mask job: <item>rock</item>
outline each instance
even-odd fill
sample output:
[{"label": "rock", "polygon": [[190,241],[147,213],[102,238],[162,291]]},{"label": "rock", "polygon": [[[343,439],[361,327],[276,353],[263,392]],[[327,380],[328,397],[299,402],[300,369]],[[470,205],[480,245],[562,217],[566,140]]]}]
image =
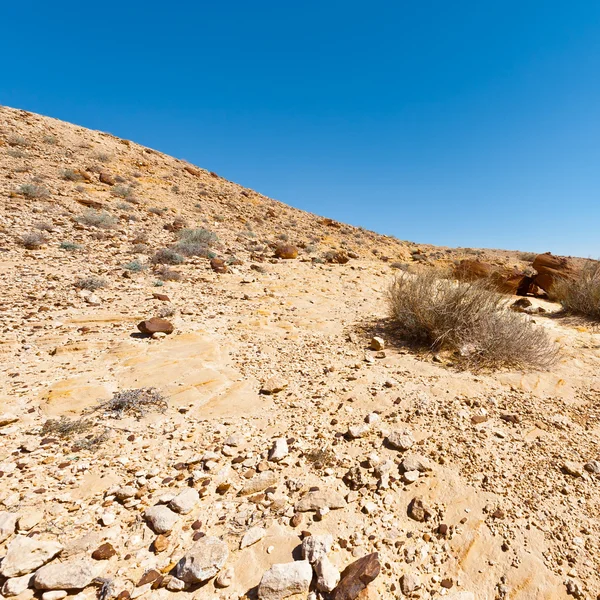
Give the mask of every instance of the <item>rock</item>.
[{"label": "rock", "polygon": [[160,293],[156,293],[156,292],[152,294],[152,296],[153,298],[163,302],[170,302],[170,299],[168,295]]},{"label": "rock", "polygon": [[296,509],[299,512],[317,511],[324,508],[331,509],[339,509],[346,506],[346,502],[343,496],[334,491],[318,490],[319,491],[308,492],[298,503]]},{"label": "rock", "polygon": [[189,585],[176,577],[170,575],[166,575],[164,582],[164,587],[170,591],[176,592],[185,590]]},{"label": "rock", "polygon": [[107,542],[100,545],[92,554],[92,558],[95,560],[107,560],[116,555],[117,553],[111,543]]},{"label": "rock", "polygon": [[23,576],[7,579],[0,591],[3,596],[8,597],[16,596],[24,592],[29,588],[32,583],[32,574],[30,573]]},{"label": "rock", "polygon": [[87,558],[78,558],[60,562],[54,562],[44,566],[36,571],[33,582],[36,589],[53,590],[66,590],[81,589],[87,587],[99,573],[100,569],[97,563]]},{"label": "rock", "polygon": [[220,572],[218,576],[215,581],[215,584],[217,587],[224,588],[231,586],[233,582],[235,574],[233,567],[228,567]]},{"label": "rock", "polygon": [[20,516],[18,520],[17,527],[19,531],[29,531],[35,527],[41,522],[44,517],[44,512],[37,510],[32,510]]},{"label": "rock", "polygon": [[172,511],[167,507],[163,505],[155,505],[145,511],[144,516],[146,520],[154,531],[157,533],[167,533],[172,530],[178,519],[178,515]]},{"label": "rock", "polygon": [[344,264],[348,263],[350,259],[349,255],[342,251],[329,251],[325,253],[324,258],[325,262],[332,264]]},{"label": "rock", "polygon": [[532,302],[526,297],[522,297],[517,300],[510,306],[511,310],[518,312],[524,312],[524,310],[532,306]]},{"label": "rock", "polygon": [[349,426],[346,436],[347,438],[352,440],[361,438],[367,435],[370,431],[370,426],[366,423],[361,423],[363,424]]},{"label": "rock", "polygon": [[238,494],[243,496],[255,494],[267,488],[277,485],[278,481],[277,475],[272,471],[265,471],[256,475],[246,482]]},{"label": "rock", "polygon": [[414,483],[419,479],[420,475],[419,471],[418,470],[414,470],[412,471],[405,471],[402,476],[405,483]]},{"label": "rock", "polygon": [[591,473],[596,474],[600,474],[600,461],[596,460],[592,460],[590,461],[584,465],[585,470]]},{"label": "rock", "polygon": [[16,524],[20,516],[16,513],[12,513],[4,511],[0,511],[0,543],[8,538],[15,533]]},{"label": "rock", "polygon": [[5,577],[10,578],[31,573],[49,561],[62,551],[63,546],[57,542],[52,541],[48,541],[22,536],[17,536],[9,545],[5,557],[0,565],[0,574]]},{"label": "rock", "polygon": [[341,576],[339,571],[331,562],[327,556],[324,556],[314,563],[314,569],[317,576],[316,586],[319,591],[330,592],[337,586],[340,581]]},{"label": "rock", "polygon": [[534,260],[532,266],[537,273],[533,279],[534,283],[545,291],[550,292],[555,281],[562,278],[567,279],[571,279],[576,275],[576,270],[572,262],[567,257],[555,256],[548,252],[548,253],[538,255]]},{"label": "rock", "polygon": [[567,461],[563,463],[562,470],[565,473],[574,477],[583,477],[583,468],[581,464],[571,461]]},{"label": "rock", "polygon": [[158,317],[154,317],[143,321],[138,324],[138,328],[140,332],[147,335],[151,335],[159,332],[163,333],[170,334],[174,331],[174,327],[168,320]]},{"label": "rock", "polygon": [[274,376],[269,379],[262,387],[260,391],[261,394],[270,395],[275,394],[280,392],[288,386],[288,381],[279,376]]},{"label": "rock", "polygon": [[111,174],[105,171],[102,171],[99,176],[99,180],[100,182],[110,186],[114,186],[115,184],[115,180]]},{"label": "rock", "polygon": [[259,600],[280,600],[296,594],[307,594],[312,578],[312,569],[309,562],[304,560],[287,563],[276,564],[264,573],[258,587],[258,596]]},{"label": "rock", "polygon": [[407,511],[408,516],[414,520],[421,522],[429,520],[433,516],[433,512],[424,502],[423,498],[417,495],[409,504]]},{"label": "rock", "polygon": [[415,440],[412,434],[409,430],[402,430],[400,431],[395,431],[391,432],[387,438],[387,444],[392,448],[396,450],[403,451],[409,450],[415,443]]},{"label": "rock", "polygon": [[68,592],[64,590],[54,590],[56,591],[52,591],[44,592],[42,595],[42,600],[61,600],[67,596]]},{"label": "rock", "polygon": [[19,417],[13,414],[6,413],[2,413],[1,415],[0,413],[0,427],[2,427],[16,422],[19,421]]},{"label": "rock", "polygon": [[245,548],[254,544],[261,540],[266,534],[266,529],[259,527],[253,527],[244,534],[240,544],[240,549]]},{"label": "rock", "polygon": [[159,534],[155,539],[153,543],[153,552],[158,553],[165,551],[169,546],[169,539],[165,535]]},{"label": "rock", "polygon": [[333,542],[333,537],[329,534],[325,534],[321,535],[311,535],[304,538],[302,542],[302,555],[305,560],[308,560],[311,565],[313,565],[328,554],[331,549]]},{"label": "rock", "polygon": [[406,595],[410,594],[415,591],[421,587],[421,581],[418,575],[411,573],[407,573],[402,576],[401,581],[401,587],[402,593]]},{"label": "rock", "polygon": [[424,472],[431,471],[431,466],[429,461],[425,457],[418,455],[405,455],[400,465],[400,472],[415,471]]},{"label": "rock", "polygon": [[193,488],[188,488],[176,496],[170,501],[169,506],[172,510],[180,514],[187,514],[191,512],[198,503],[200,499],[198,491]]},{"label": "rock", "polygon": [[275,257],[282,259],[293,259],[297,258],[298,254],[298,250],[295,246],[286,244],[281,244],[276,247],[275,252]]},{"label": "rock", "polygon": [[214,272],[223,274],[228,272],[228,267],[224,259],[216,258],[212,258],[210,261],[211,268]]},{"label": "rock", "polygon": [[274,441],[273,446],[269,454],[269,460],[273,462],[278,462],[288,455],[289,450],[286,438],[279,438]]},{"label": "rock", "polygon": [[381,568],[377,552],[365,556],[352,563],[342,572],[340,582],[331,595],[331,600],[356,600],[366,587],[379,575]]},{"label": "rock", "polygon": [[178,563],[176,569],[177,577],[183,581],[192,584],[201,583],[208,580],[217,575],[224,565],[229,555],[229,551],[227,545],[217,537],[211,536],[207,536],[200,539],[184,556]]},{"label": "rock", "polygon": [[374,336],[376,337],[371,338],[369,346],[371,350],[377,351],[381,351],[385,349],[385,341],[380,337]]},{"label": "rock", "polygon": [[134,486],[125,486],[116,490],[115,495],[118,500],[123,501],[136,496],[137,490]]}]

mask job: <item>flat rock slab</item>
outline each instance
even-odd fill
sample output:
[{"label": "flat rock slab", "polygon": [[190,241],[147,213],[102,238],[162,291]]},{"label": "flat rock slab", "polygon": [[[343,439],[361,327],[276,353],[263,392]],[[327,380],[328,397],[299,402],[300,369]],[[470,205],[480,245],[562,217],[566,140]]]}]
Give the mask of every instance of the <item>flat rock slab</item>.
[{"label": "flat rock slab", "polygon": [[55,557],[64,548],[60,543],[53,541],[48,541],[22,536],[17,536],[9,545],[6,554],[0,566],[0,574],[5,577],[9,578],[24,575],[31,573]]},{"label": "flat rock slab", "polygon": [[229,551],[226,543],[214,536],[206,536],[196,543],[184,556],[177,564],[177,578],[186,583],[195,584],[204,582],[216,576],[225,564],[229,555]]},{"label": "flat rock slab", "polygon": [[280,600],[296,594],[302,594],[306,595],[308,593],[313,574],[311,565],[308,561],[303,560],[289,563],[277,564],[273,565],[269,570],[265,572],[258,587],[258,596],[259,600]]},{"label": "flat rock slab", "polygon": [[301,512],[316,511],[324,508],[333,509],[337,509],[345,507],[347,503],[343,496],[341,494],[331,491],[322,491],[318,491],[310,492],[303,497],[297,504],[297,511]]},{"label": "flat rock slab", "polygon": [[54,562],[44,566],[38,570],[35,574],[33,582],[36,589],[45,590],[71,590],[82,589],[88,586],[92,581],[101,572],[102,566],[98,563],[88,558],[71,559],[64,562]]}]

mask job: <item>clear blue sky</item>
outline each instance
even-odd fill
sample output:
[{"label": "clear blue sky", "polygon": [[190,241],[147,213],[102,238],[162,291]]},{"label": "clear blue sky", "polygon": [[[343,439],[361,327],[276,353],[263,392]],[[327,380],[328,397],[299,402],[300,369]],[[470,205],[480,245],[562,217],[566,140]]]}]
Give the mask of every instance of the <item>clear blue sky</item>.
[{"label": "clear blue sky", "polygon": [[0,104],[22,108],[118,135],[188,160],[291,205],[408,240],[455,246],[493,247],[600,257],[600,3],[595,0],[413,1],[253,1],[167,2],[107,1],[100,3],[31,1],[3,2],[0,29]]}]

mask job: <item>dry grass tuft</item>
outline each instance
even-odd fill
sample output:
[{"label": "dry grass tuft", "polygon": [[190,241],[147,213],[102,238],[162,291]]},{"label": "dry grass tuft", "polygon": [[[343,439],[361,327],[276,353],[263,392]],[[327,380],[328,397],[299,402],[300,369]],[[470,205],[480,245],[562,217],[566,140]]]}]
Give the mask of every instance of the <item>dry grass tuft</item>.
[{"label": "dry grass tuft", "polygon": [[552,297],[561,303],[564,310],[570,313],[583,316],[593,320],[600,321],[600,262],[594,261],[590,261],[580,272],[575,279],[561,279],[554,282],[552,289]]},{"label": "dry grass tuft", "polygon": [[168,405],[162,394],[155,388],[139,388],[115,392],[112,399],[98,404],[95,409],[116,418],[121,418],[126,415],[132,415],[139,419],[151,411],[156,411],[165,412]]},{"label": "dry grass tuft", "polygon": [[471,368],[526,367],[547,368],[553,364],[557,356],[557,350],[545,331],[521,315],[507,310],[505,297],[490,289],[484,282],[453,282],[433,269],[413,275],[405,273],[397,277],[387,293],[391,316],[402,336],[411,341],[427,345],[433,351],[450,350],[456,352],[460,363]]}]

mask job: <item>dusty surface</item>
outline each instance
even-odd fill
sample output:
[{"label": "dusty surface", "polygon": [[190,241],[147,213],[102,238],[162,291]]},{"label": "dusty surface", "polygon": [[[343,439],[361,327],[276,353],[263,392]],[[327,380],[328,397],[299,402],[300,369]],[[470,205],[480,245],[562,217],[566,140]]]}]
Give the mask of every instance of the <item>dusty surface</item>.
[{"label": "dusty surface", "polygon": [[[106,598],[127,590],[133,597],[253,598],[262,575],[273,564],[295,560],[303,532],[333,534],[332,562],[339,568],[377,550],[383,571],[368,588],[370,597],[403,598],[402,576],[415,576],[419,583],[411,597],[464,599],[598,597],[600,476],[583,467],[599,457],[600,332],[551,315],[558,306],[535,299],[550,312],[534,317],[560,346],[560,360],[552,372],[463,373],[429,355],[414,355],[387,337],[385,351],[370,351],[369,340],[386,323],[385,291],[395,273],[394,263],[446,262],[466,256],[464,251],[418,246],[304,214],[198,169],[190,173],[183,162],[103,134],[23,112],[0,107],[0,276],[2,284],[0,350],[0,414],[19,418],[0,427],[0,513],[39,514],[39,521],[23,532],[42,539],[58,539],[65,548],[57,560],[88,555],[108,540],[117,554],[101,563]],[[228,587],[215,588],[215,580],[181,591],[166,588],[174,565],[192,547],[199,531],[227,542],[233,577]],[[218,235],[212,251],[229,262],[229,273],[214,273],[207,258],[196,257],[172,268],[183,274],[180,281],[162,281],[149,257],[177,240],[177,233],[165,229],[180,215],[189,227],[205,227]],[[93,408],[119,390],[157,387],[169,402],[166,412],[116,419]],[[152,545],[156,536],[142,518],[146,509],[191,486],[201,495],[190,513],[180,515],[161,552]],[[166,309],[176,332],[160,340],[139,335],[135,324]],[[343,507],[317,513],[298,511],[299,502],[315,489],[343,497]],[[48,418],[88,419],[88,428],[64,438],[43,427]],[[90,202],[119,219],[107,230],[77,221]],[[410,484],[398,466],[409,455],[422,457],[431,467]],[[82,296],[75,282],[92,274],[107,280],[92,304]],[[392,450],[384,440],[394,431],[409,431],[416,442],[408,451]],[[98,180],[98,171],[108,172],[131,189],[128,202]],[[281,241],[301,247],[297,260],[273,259],[273,247]],[[423,523],[406,515],[414,497],[421,495],[431,514]],[[273,474],[268,488],[240,496],[244,484],[261,473]],[[20,237],[41,227],[47,240],[38,249],[24,249]],[[254,525],[267,531],[258,543],[240,550],[241,537]],[[137,583],[150,568],[166,576],[157,590]],[[280,461],[267,460],[277,438],[286,438],[290,452]],[[330,250],[343,250],[354,257],[346,264],[327,264],[321,260]],[[275,375],[288,384],[274,395],[260,394],[261,387]],[[48,190],[48,197],[26,198],[19,187],[31,182]],[[64,180],[66,170],[87,169],[92,181]],[[133,485],[137,496],[124,503],[114,496],[117,488]],[[517,255],[493,251],[486,258],[517,265]],[[80,598],[95,598],[102,581],[80,591]],[[123,267],[136,258],[146,268],[136,273]],[[349,439],[348,427],[362,425],[361,437]],[[12,532],[0,545],[0,558],[16,534]],[[63,241],[80,245],[76,250],[61,249]],[[168,295],[170,302],[153,299],[154,292]],[[132,247],[143,237],[146,248]]]}]

